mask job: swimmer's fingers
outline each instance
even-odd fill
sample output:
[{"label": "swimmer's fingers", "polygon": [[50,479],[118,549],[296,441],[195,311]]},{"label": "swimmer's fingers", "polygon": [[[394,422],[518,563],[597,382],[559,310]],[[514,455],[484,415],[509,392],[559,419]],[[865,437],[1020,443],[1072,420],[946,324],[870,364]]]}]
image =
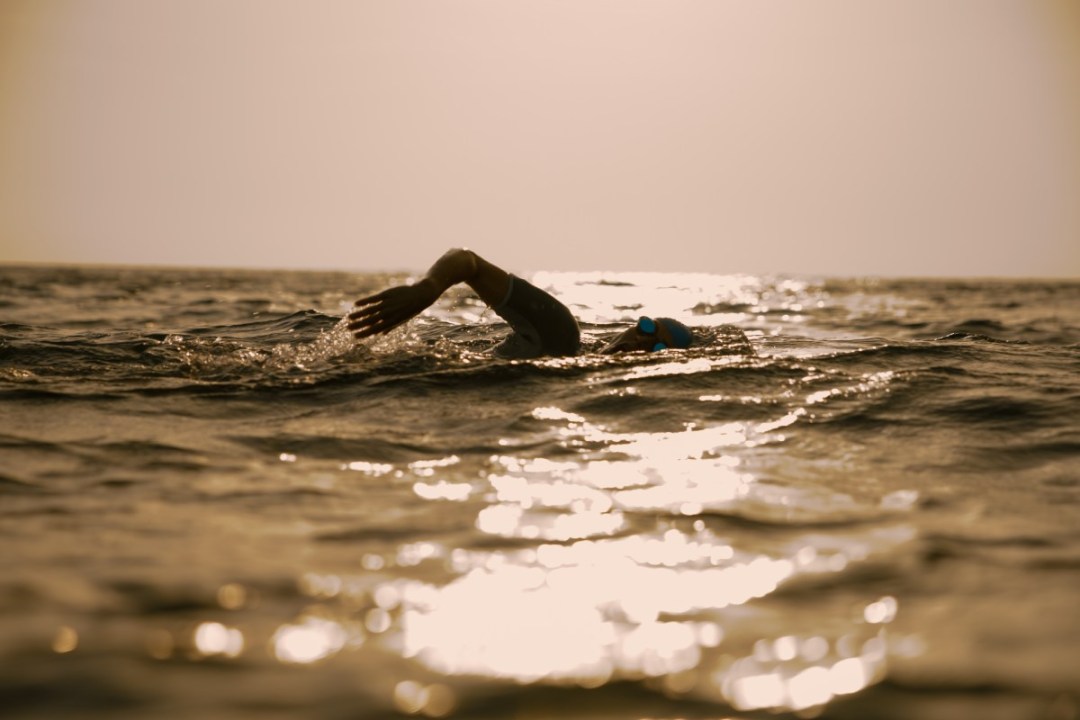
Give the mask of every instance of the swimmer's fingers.
[{"label": "swimmer's fingers", "polygon": [[382,333],[388,332],[417,315],[433,303],[438,296],[424,282],[413,285],[394,287],[372,296],[356,301],[357,309],[348,316],[348,329],[359,339]]},{"label": "swimmer's fingers", "polygon": [[354,307],[358,309],[349,314],[350,320],[355,316],[360,316],[370,311],[370,309],[379,305],[383,302],[385,296],[393,290],[398,288],[390,288],[390,289],[359,299],[354,302]]},{"label": "swimmer's fingers", "polygon": [[350,331],[358,338],[362,338],[389,331],[413,316],[400,310],[395,310],[381,306],[374,306],[363,311],[351,314],[347,326]]},{"label": "swimmer's fingers", "polygon": [[412,318],[416,314],[399,308],[394,309],[380,306],[370,310],[363,314],[351,314],[347,328],[359,339],[389,331]]}]

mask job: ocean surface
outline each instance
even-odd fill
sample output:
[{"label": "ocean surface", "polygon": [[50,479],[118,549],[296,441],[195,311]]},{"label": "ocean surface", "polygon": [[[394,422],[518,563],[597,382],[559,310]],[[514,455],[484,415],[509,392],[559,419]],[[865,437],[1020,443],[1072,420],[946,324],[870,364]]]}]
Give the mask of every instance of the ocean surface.
[{"label": "ocean surface", "polygon": [[[430,717],[612,720],[773,717],[1072,720],[1080,716],[1080,281],[843,280],[692,274],[538,273],[530,279],[562,299],[581,320],[585,352],[574,358],[511,362],[488,354],[508,329],[466,291],[455,289],[410,325],[376,341],[354,342],[341,323],[353,300],[407,276],[338,273],[5,266],[0,271],[0,711],[3,718],[355,718]],[[640,314],[675,316],[694,326],[704,342],[686,351],[604,357],[595,350]]]}]

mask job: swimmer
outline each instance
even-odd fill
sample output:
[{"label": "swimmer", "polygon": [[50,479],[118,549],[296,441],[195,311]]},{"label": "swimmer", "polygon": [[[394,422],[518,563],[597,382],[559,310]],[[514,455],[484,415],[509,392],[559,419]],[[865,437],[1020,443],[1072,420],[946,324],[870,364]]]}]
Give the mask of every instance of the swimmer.
[{"label": "swimmer", "polygon": [[[464,282],[490,307],[512,327],[513,333],[494,350],[501,357],[529,358],[544,356],[573,356],[580,351],[580,331],[576,320],[568,308],[552,296],[523,279],[510,274],[468,249],[450,249],[430,268],[424,278],[410,285],[397,286],[356,301],[354,311],[348,315],[348,328],[358,340],[388,332],[411,319],[433,304],[449,287]],[[693,334],[687,326],[670,318],[641,317],[635,324],[618,335],[600,351],[605,354],[636,351],[654,352],[670,348],[687,348],[693,343]]]}]

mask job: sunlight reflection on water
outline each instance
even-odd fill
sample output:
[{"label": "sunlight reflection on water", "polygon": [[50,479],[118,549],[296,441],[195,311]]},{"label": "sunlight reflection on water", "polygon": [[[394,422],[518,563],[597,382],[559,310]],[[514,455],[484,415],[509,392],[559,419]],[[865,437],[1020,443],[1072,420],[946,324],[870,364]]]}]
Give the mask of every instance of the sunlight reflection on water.
[{"label": "sunlight reflection on water", "polygon": [[336,622],[315,617],[309,616],[297,624],[284,625],[279,628],[272,639],[272,644],[275,655],[281,662],[304,664],[323,659],[341,650],[345,645],[348,637],[345,628]]},{"label": "sunlight reflection on water", "polygon": [[[64,271],[42,286],[20,280],[11,304],[3,378],[19,420],[3,442],[12,459],[0,472],[10,560],[4,587],[7,713],[52,717],[83,707],[118,716],[291,712],[321,715],[507,716],[553,701],[573,716],[667,717],[865,714],[886,698],[900,715],[960,706],[1019,716],[1072,717],[1071,633],[1074,493],[1067,435],[1075,322],[1065,313],[1077,288],[882,281],[803,283],[751,277],[588,274],[532,278],[556,289],[580,317],[585,354],[571,358],[508,361],[484,354],[508,329],[464,288],[381,341],[356,343],[340,320],[350,307],[342,291],[325,293],[326,277],[283,297],[263,278],[169,275],[167,281],[96,274],[94,297],[73,294],[79,273]],[[597,353],[602,341],[641,314],[671,315],[692,325],[704,341],[685,351],[611,357]],[[826,704],[880,682],[888,670],[889,687],[822,710]],[[517,685],[608,686],[598,693]],[[389,278],[359,277],[364,288]]]},{"label": "sunlight reflection on water", "polygon": [[[769,422],[735,422],[671,432],[616,433],[556,406],[534,408],[531,418],[549,424],[567,448],[604,447],[566,460],[495,455],[488,460],[481,484],[462,473],[458,456],[412,463],[402,469],[348,464],[348,468],[410,482],[415,495],[430,502],[482,502],[474,526],[483,534],[529,544],[504,548],[452,547],[433,541],[406,543],[386,555],[365,555],[360,569],[376,573],[353,578],[308,574],[303,583],[308,595],[323,602],[337,599],[360,611],[309,613],[277,630],[272,643],[278,661],[296,664],[318,662],[348,649],[373,644],[444,678],[479,677],[517,683],[552,683],[594,687],[613,680],[655,680],[666,694],[720,701],[738,710],[806,710],[857,691],[883,677],[886,659],[886,627],[898,614],[896,599],[887,596],[853,607],[819,610],[809,627],[797,618],[777,618],[757,602],[788,586],[838,573],[911,540],[914,532],[902,523],[843,534],[802,531],[778,536],[768,549],[739,547],[709,528],[708,513],[734,514],[780,524],[878,514],[884,507],[904,511],[911,503],[885,501],[871,509],[840,493],[765,483],[745,468],[741,453],[778,441],[776,432],[805,416],[803,407]],[[434,716],[448,713],[458,700],[451,686],[406,680],[395,686],[393,702],[401,712]],[[698,372],[694,367],[668,368],[665,363],[651,372]],[[824,402],[839,393],[828,392],[807,398],[807,405]],[[652,530],[635,529],[647,516],[661,519]],[[419,578],[396,575],[392,568],[422,570]],[[868,385],[888,383],[884,377],[868,379]]]},{"label": "sunlight reflection on water", "polygon": [[585,322],[605,323],[630,319],[638,311],[647,307],[650,313],[661,316],[678,316],[693,312],[696,323],[714,325],[744,321],[754,316],[776,311],[787,311],[794,315],[800,313],[805,306],[819,302],[820,289],[803,280],[772,278],[748,275],[712,275],[700,273],[598,272],[568,272],[550,273],[540,272],[533,275],[532,282],[540,287],[558,287],[560,298]]},{"label": "sunlight reflection on water", "polygon": [[194,645],[198,652],[206,656],[215,656],[238,657],[244,649],[244,636],[238,628],[231,628],[217,622],[204,622],[197,627],[194,634]]}]

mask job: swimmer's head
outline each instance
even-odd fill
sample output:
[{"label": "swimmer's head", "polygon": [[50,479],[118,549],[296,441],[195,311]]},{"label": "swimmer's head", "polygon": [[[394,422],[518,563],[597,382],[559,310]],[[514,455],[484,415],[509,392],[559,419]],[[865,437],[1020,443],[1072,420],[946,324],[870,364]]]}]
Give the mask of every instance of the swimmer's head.
[{"label": "swimmer's head", "polygon": [[690,329],[682,323],[670,318],[653,318],[642,316],[633,327],[621,333],[600,352],[607,354],[636,351],[658,351],[670,348],[687,348],[693,343],[693,335]]}]

